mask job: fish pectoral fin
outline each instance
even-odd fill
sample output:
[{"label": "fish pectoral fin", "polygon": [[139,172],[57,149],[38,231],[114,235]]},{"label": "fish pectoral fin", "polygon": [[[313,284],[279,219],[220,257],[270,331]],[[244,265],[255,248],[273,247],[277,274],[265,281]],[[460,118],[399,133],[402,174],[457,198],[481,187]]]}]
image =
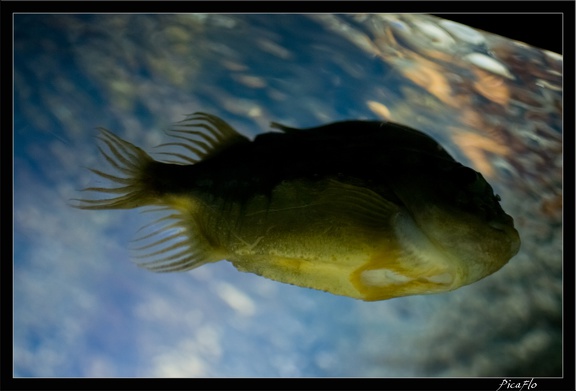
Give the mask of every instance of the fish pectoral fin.
[{"label": "fish pectoral fin", "polygon": [[325,211],[329,214],[348,221],[351,223],[370,229],[382,228],[386,229],[390,228],[390,219],[399,212],[399,206],[373,191],[367,188],[341,182],[330,178],[327,182],[326,187],[319,197],[318,204],[318,208]]}]

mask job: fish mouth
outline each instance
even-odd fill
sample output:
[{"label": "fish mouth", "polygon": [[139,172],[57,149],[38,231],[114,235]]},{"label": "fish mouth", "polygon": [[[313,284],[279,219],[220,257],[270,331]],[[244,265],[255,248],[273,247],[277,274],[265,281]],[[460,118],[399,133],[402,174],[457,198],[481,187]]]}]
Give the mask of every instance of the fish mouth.
[{"label": "fish mouth", "polygon": [[514,222],[512,217],[506,214],[502,218],[490,220],[487,224],[492,230],[497,231],[499,235],[503,234],[510,244],[510,248],[509,253],[511,257],[517,254],[519,250],[520,246],[520,239],[519,234],[517,230],[514,226]]},{"label": "fish mouth", "polygon": [[491,227],[499,231],[506,232],[509,226],[499,221],[491,221],[487,224]]},{"label": "fish mouth", "polygon": [[490,222],[489,225],[492,228],[501,232],[505,234],[510,244],[510,258],[517,254],[520,248],[521,242],[519,234],[516,228],[512,224],[508,224],[500,222]]}]

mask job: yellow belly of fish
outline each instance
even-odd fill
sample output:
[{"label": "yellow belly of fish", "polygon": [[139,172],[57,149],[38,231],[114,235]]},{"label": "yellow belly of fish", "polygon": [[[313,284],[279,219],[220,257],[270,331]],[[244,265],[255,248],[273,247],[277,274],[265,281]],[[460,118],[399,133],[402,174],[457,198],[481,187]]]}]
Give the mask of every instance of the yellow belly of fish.
[{"label": "yellow belly of fish", "polygon": [[283,254],[278,251],[265,251],[230,255],[230,260],[238,270],[257,274],[278,281],[304,287],[312,288],[336,294],[369,301],[382,300],[409,295],[441,292],[454,289],[455,275],[452,269],[441,263],[431,263],[408,253],[397,244],[382,238],[380,246],[367,246],[362,250],[351,251],[335,241],[332,252],[327,252],[322,248],[310,254],[293,254],[289,251]]},{"label": "yellow belly of fish", "polygon": [[[460,285],[461,278],[457,269],[409,222],[410,218],[398,208],[383,209],[376,216],[383,221],[378,224],[367,224],[375,218],[358,217],[358,211],[338,210],[325,207],[325,194],[317,194],[308,198],[295,194],[290,186],[286,186],[269,200],[254,200],[234,221],[230,214],[222,221],[216,241],[220,243],[220,249],[238,270],[257,274],[278,281],[369,301],[409,295],[440,292],[454,289]],[[303,194],[315,193],[310,191]]]}]

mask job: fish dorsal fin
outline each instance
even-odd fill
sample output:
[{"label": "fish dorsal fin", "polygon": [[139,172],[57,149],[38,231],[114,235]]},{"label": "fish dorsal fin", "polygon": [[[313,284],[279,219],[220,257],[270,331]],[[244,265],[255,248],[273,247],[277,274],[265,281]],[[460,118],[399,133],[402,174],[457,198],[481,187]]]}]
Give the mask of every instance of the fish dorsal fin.
[{"label": "fish dorsal fin", "polygon": [[174,146],[183,148],[197,157],[175,152],[162,152],[159,154],[168,155],[180,159],[180,161],[170,161],[171,163],[186,164],[192,164],[211,157],[236,144],[249,142],[249,139],[239,133],[227,123],[223,120],[213,115],[201,112],[197,112],[189,115],[183,120],[177,123],[170,129],[166,133],[172,137],[183,141],[166,143],[160,145],[157,147],[170,146]]},{"label": "fish dorsal fin", "polygon": [[294,128],[283,125],[275,122],[271,122],[270,125],[271,128],[278,129],[285,133],[297,133],[301,131],[301,129]]}]

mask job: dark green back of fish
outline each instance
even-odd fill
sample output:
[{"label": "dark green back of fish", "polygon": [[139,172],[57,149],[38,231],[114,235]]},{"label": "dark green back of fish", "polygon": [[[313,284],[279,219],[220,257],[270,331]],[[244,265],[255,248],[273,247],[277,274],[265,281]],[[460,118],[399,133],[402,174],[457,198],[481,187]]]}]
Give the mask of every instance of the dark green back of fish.
[{"label": "dark green back of fish", "polygon": [[[297,179],[315,181],[331,177],[341,181],[375,188],[388,197],[395,197],[384,188],[391,175],[402,175],[410,167],[419,166],[425,169],[428,161],[453,163],[454,159],[435,141],[425,134],[404,126],[376,121],[346,121],[319,127],[299,130],[288,128],[282,133],[268,133],[257,136],[253,142],[239,142],[218,153],[191,166],[181,166],[176,170],[167,168],[155,178],[162,178],[162,187],[171,192],[201,191],[221,197],[242,200],[258,194],[268,195],[280,182]],[[157,163],[159,171],[163,171],[162,163]]]}]

